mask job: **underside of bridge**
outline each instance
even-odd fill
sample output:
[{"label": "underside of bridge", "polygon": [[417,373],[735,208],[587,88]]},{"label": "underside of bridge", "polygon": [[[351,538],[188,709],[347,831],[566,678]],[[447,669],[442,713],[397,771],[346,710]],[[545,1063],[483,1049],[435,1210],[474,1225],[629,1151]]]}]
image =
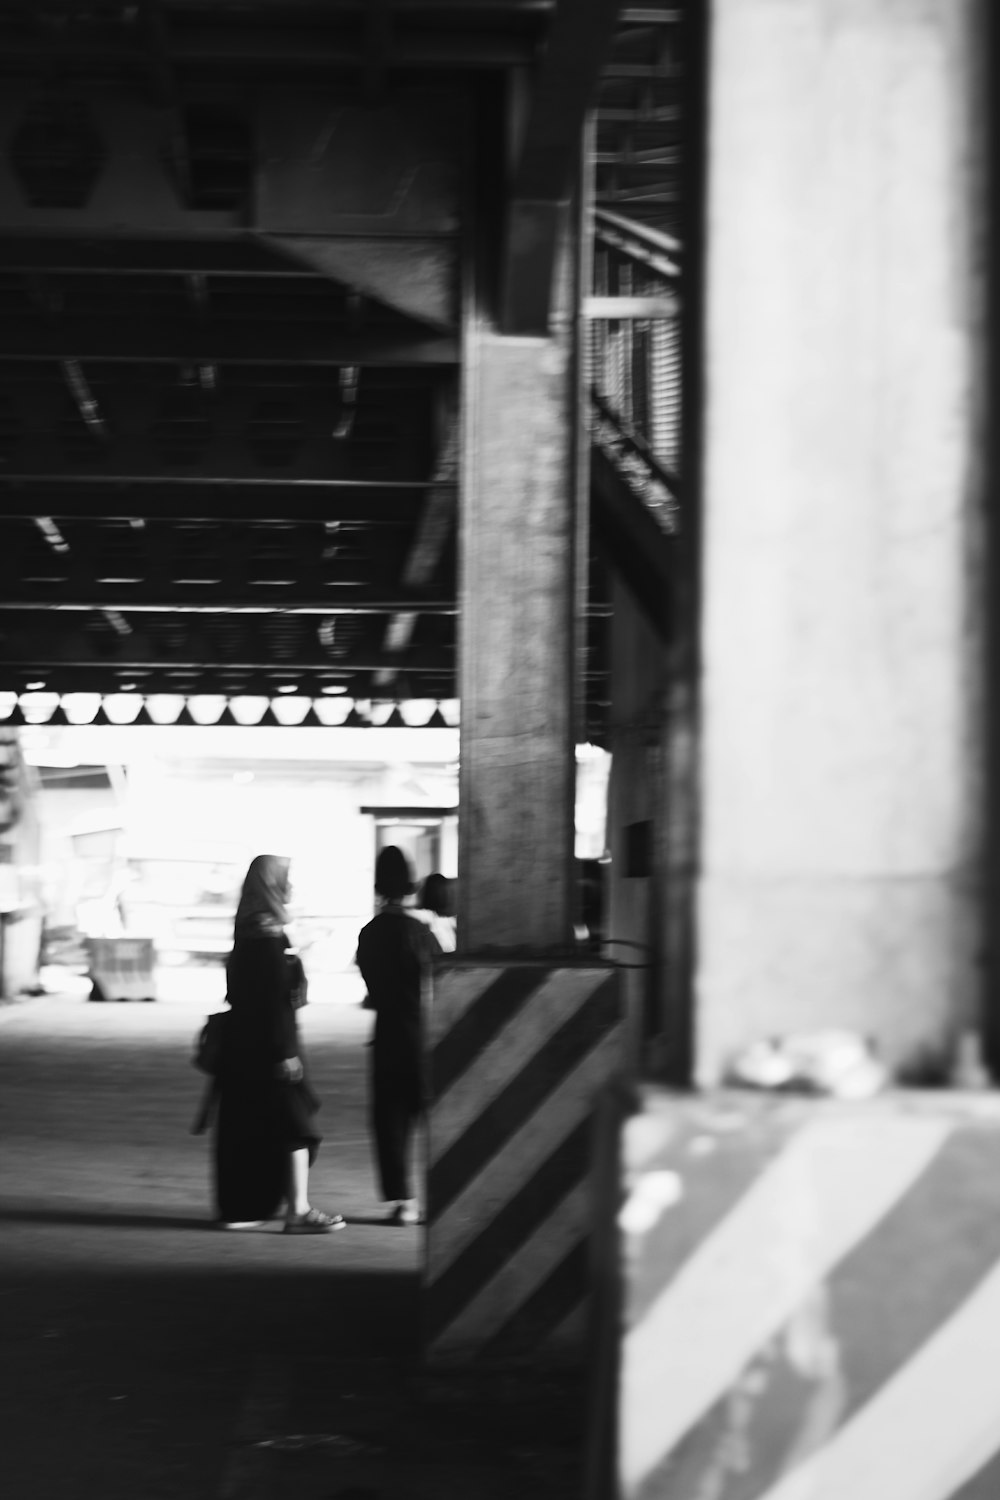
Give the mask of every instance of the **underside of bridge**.
[{"label": "underside of bridge", "polygon": [[678,348],[666,294],[678,272],[683,20],[678,6],[523,0],[49,0],[3,7],[0,36],[0,691],[262,695],[344,693],[359,703],[456,698],[463,344],[479,304],[469,294],[470,267],[487,265],[502,331],[537,336],[549,330],[560,240],[567,220],[577,223],[585,266],[578,290],[581,413],[594,438],[594,514],[577,607],[583,631],[577,737],[607,732],[609,561],[623,571],[655,617],[668,579],[677,458]]}]

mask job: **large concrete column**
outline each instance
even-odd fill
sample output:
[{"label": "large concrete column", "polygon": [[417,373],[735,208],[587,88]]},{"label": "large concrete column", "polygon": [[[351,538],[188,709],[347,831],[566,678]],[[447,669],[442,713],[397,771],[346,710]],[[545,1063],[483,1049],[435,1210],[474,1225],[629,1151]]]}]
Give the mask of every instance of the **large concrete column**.
[{"label": "large concrete column", "polygon": [[461,579],[460,688],[462,700],[458,909],[459,943],[466,952],[495,947],[542,949],[572,941],[575,768],[573,707],[575,552],[575,367],[568,267],[564,294],[549,338],[506,337],[497,331],[484,304],[473,295],[466,322],[464,352],[462,508],[460,534]]},{"label": "large concrete column", "polygon": [[741,1043],[778,1032],[843,1024],[875,1035],[892,1063],[931,1064],[947,1056],[956,1029],[976,1019],[981,965],[980,494],[978,411],[981,246],[976,218],[977,5],[971,0],[713,0],[710,69],[705,368],[702,836],[698,911],[697,1074],[709,1082]]}]

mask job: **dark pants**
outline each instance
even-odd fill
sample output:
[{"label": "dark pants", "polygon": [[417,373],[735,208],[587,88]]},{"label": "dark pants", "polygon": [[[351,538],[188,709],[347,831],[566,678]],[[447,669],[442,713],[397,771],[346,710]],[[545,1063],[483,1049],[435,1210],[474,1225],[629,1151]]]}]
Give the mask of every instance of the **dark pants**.
[{"label": "dark pants", "polygon": [[419,1069],[415,1063],[388,1055],[376,1044],[372,1049],[370,1104],[370,1118],[383,1199],[396,1201],[414,1197],[411,1185],[410,1162],[413,1133],[422,1112],[422,1102]]}]

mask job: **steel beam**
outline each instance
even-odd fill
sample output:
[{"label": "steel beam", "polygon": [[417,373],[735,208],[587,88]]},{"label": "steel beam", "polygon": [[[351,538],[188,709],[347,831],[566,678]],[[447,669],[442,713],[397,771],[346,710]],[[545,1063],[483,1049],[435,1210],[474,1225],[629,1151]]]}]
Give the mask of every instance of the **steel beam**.
[{"label": "steel beam", "polygon": [[46,515],[58,518],[100,519],[195,520],[298,522],[341,522],[401,526],[415,524],[430,486],[424,483],[341,480],[292,481],[264,479],[252,481],[146,478],[121,479],[42,476],[27,483],[17,478],[0,480],[0,516],[7,518]]},{"label": "steel beam", "polygon": [[650,253],[671,257],[679,256],[683,250],[682,242],[674,236],[656,228],[636,221],[628,217],[609,210],[599,209],[595,215],[595,232],[599,238],[607,238],[608,242],[632,253],[642,250]]},{"label": "steel beam", "polygon": [[158,363],[243,363],[293,365],[455,365],[459,359],[456,339],[418,333],[374,331],[359,333],[307,323],[255,325],[207,320],[188,323],[132,320],[121,325],[87,317],[68,317],[53,325],[22,318],[7,319],[0,335],[0,360],[58,360],[70,358],[92,361]]},{"label": "steel beam", "polygon": [[[374,395],[360,404],[350,442],[338,441],[333,429],[344,408],[334,385],[272,395],[226,382],[207,394],[173,387],[93,379],[89,386],[98,402],[104,429],[67,420],[65,393],[54,387],[25,390],[6,382],[3,480],[91,479],[136,483],[155,482],[165,472],[198,481],[342,481],[419,482],[427,472],[426,402],[398,392],[392,404]],[[88,365],[90,376],[106,367]]]},{"label": "steel beam", "polygon": [[613,34],[618,8],[617,0],[559,0],[551,25],[546,50],[531,85],[521,142],[508,201],[505,251],[501,271],[501,327],[508,334],[544,335],[548,330],[554,286],[557,251],[578,164],[581,135]]},{"label": "steel beam", "polygon": [[[350,37],[284,25],[243,34],[224,27],[174,34],[170,55],[187,78],[204,69],[233,74],[264,69],[273,76],[287,75],[289,70],[310,75],[333,70],[354,73],[364,68],[366,50]],[[505,68],[530,63],[536,49],[534,40],[497,29],[487,33],[465,29],[448,33],[402,32],[393,40],[392,68],[477,70]],[[62,59],[62,71],[85,77],[110,72],[125,76],[136,67],[137,53],[129,45],[106,42],[81,43]],[[41,63],[47,55],[39,45],[11,40],[3,45],[6,62]]]},{"label": "steel beam", "polygon": [[92,585],[85,593],[62,593],[50,586],[34,590],[5,588],[0,604],[0,612],[23,609],[82,614],[111,608],[127,614],[288,615],[344,616],[387,615],[417,608],[423,614],[454,615],[459,612],[454,598],[424,598],[398,591],[394,594],[363,586],[331,588],[323,599],[306,600],[292,595],[291,590],[261,587],[238,594],[224,593],[214,586],[175,585],[162,597],[145,596],[120,585],[104,586]]},{"label": "steel beam", "polygon": [[622,124],[626,125],[672,123],[679,121],[681,117],[681,108],[678,104],[660,105],[646,105],[639,103],[630,107],[597,103],[596,112],[599,126],[605,124]]},{"label": "steel beam", "polygon": [[[0,232],[183,235],[192,236],[244,229],[244,214],[238,209],[191,210],[183,203],[169,166],[169,127],[160,108],[136,101],[134,94],[83,87],[73,90],[78,119],[51,124],[50,152],[72,156],[75,136],[86,126],[86,145],[78,148],[79,201],[66,207],[60,195],[50,200],[43,183],[32,186],[32,167],[19,159],[18,140],[35,101],[36,86],[21,80],[6,83],[0,97],[0,136],[8,146],[0,155]],[[133,66],[142,61],[134,55]]]},{"label": "steel beam", "polygon": [[403,654],[365,645],[350,649],[343,662],[332,658],[320,645],[313,630],[311,640],[295,644],[278,659],[274,641],[255,628],[256,621],[244,622],[235,651],[222,655],[219,642],[201,619],[186,623],[176,650],[164,651],[162,642],[148,632],[148,616],[132,634],[108,641],[76,629],[71,636],[49,625],[25,624],[21,618],[11,625],[7,617],[0,617],[0,661],[8,667],[43,668],[57,666],[83,668],[111,661],[117,667],[147,668],[151,670],[198,671],[207,665],[232,673],[268,670],[284,672],[301,671],[336,673],[341,670],[375,672],[390,664],[409,673],[449,675],[454,669],[454,651],[441,646],[412,648]]},{"label": "steel beam", "polygon": [[345,690],[343,695],[354,699],[415,698],[440,700],[456,697],[455,681],[453,673],[416,673],[407,683],[399,682],[389,694],[378,691],[375,682],[377,674],[348,666],[323,669],[280,668],[273,665],[257,668],[233,670],[216,663],[202,663],[190,668],[131,668],[112,662],[83,665],[6,663],[0,655],[0,691],[22,693],[30,691],[29,683],[44,681],[46,692],[111,694],[122,691],[126,683],[147,697],[157,694],[187,696],[209,694],[230,697],[253,696],[276,697],[281,686],[294,683],[297,694],[319,699],[324,695],[324,688],[334,683]]},{"label": "steel beam", "polygon": [[[368,108],[339,99],[332,107],[328,89],[290,88],[288,84],[263,87],[238,116],[247,133],[246,199],[220,209],[191,209],[170,166],[173,114],[137,100],[133,89],[80,86],[73,91],[74,114],[30,125],[38,103],[33,85],[21,80],[7,85],[0,96],[0,136],[9,148],[0,154],[0,232],[125,237],[226,235],[256,229],[266,234],[447,235],[457,232],[462,153],[465,130],[463,90],[401,85],[383,107]],[[62,171],[54,198],[31,132],[49,131],[48,156],[59,162],[61,152],[75,171]],[[66,177],[73,191],[69,205],[63,195]],[[227,29],[228,44],[236,47],[240,39]]]},{"label": "steel beam", "polygon": [[270,90],[263,94],[255,111],[259,142],[253,226],[268,235],[370,236],[451,236],[458,232],[463,142],[467,126],[463,92],[415,88],[398,90],[383,106],[366,108],[340,100],[332,104],[328,90]]},{"label": "steel beam", "polygon": [[13,233],[0,237],[0,271],[13,274],[146,276],[203,274],[219,277],[311,279],[317,274],[312,266],[277,253],[268,241],[240,229],[197,238],[138,238],[102,233],[79,226],[79,237],[72,235],[69,223],[60,235]]},{"label": "steel beam", "polygon": [[327,277],[409,317],[416,318],[434,328],[447,330],[456,327],[459,277],[456,243],[443,237],[370,237],[298,235],[272,235],[261,241],[316,274]]},{"label": "steel beam", "polygon": [[620,296],[593,296],[584,298],[582,304],[582,315],[585,319],[603,321],[669,319],[676,318],[680,310],[679,298],[672,294],[628,297]]}]

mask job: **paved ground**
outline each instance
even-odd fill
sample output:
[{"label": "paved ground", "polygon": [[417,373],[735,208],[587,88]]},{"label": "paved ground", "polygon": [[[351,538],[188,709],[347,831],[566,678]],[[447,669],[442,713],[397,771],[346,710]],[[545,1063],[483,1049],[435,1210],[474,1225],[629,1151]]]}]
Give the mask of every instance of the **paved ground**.
[{"label": "paved ground", "polygon": [[313,1177],[313,1203],[346,1214],[349,1228],[330,1237],[287,1238],[275,1226],[234,1236],[211,1227],[206,1139],[189,1135],[201,1084],[187,1057],[214,981],[175,973],[160,1004],[93,1005],[77,995],[44,998],[0,1009],[0,1491],[7,1500],[363,1500],[483,1500],[517,1491],[519,1500],[578,1496],[582,1393],[575,1380],[524,1375],[431,1376],[421,1371],[418,1352],[419,1231],[386,1227],[373,1192],[363,1102],[368,1016],[357,1007],[352,986],[302,1013],[314,1078],[324,1099],[325,1143]]}]

